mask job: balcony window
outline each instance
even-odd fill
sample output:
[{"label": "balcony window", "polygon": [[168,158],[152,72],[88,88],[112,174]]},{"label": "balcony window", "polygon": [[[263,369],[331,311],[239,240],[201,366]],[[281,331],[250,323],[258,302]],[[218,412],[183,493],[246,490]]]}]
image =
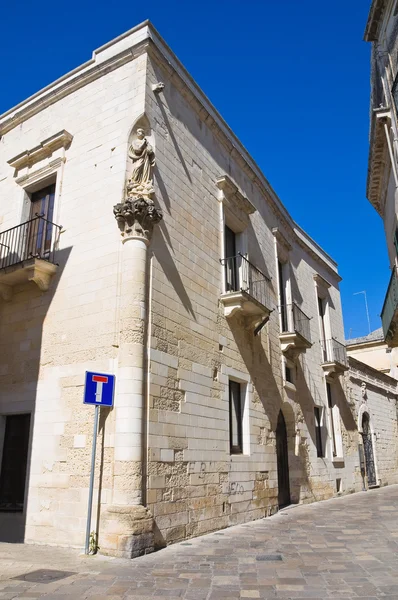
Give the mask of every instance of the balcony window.
[{"label": "balcony window", "polygon": [[348,359],[345,345],[333,338],[321,341],[321,348],[323,360],[321,366],[327,376],[337,375],[342,373],[348,369]]},{"label": "balcony window", "polygon": [[225,271],[225,286],[226,292],[234,291],[238,291],[238,273],[237,264],[236,241],[236,234],[227,226],[225,226],[224,234],[225,246],[225,257],[227,258],[224,263]]},{"label": "balcony window", "polygon": [[[228,256],[220,261],[224,267],[226,292],[221,296],[221,301],[224,307],[224,316],[229,317],[235,313],[240,312],[244,317],[249,317],[251,322],[255,325],[270,314],[271,310],[271,280],[263,273],[244,256],[239,253],[235,255]],[[232,242],[229,248],[232,250]]]},{"label": "balcony window", "polygon": [[281,343],[281,350],[287,355],[291,355],[291,359],[295,359],[299,353],[304,351],[312,346],[311,340],[310,319],[295,302],[284,306],[279,306],[279,311],[280,315],[284,314],[286,318],[287,327],[286,331],[281,331],[279,338]]}]

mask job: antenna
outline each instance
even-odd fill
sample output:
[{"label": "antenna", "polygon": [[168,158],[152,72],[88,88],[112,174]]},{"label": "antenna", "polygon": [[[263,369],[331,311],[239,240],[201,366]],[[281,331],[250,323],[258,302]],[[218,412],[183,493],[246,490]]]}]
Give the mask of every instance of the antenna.
[{"label": "antenna", "polygon": [[370,321],[368,307],[366,291],[362,291],[355,293],[352,295],[364,294],[364,296],[366,311],[368,324],[369,334],[371,333]]}]

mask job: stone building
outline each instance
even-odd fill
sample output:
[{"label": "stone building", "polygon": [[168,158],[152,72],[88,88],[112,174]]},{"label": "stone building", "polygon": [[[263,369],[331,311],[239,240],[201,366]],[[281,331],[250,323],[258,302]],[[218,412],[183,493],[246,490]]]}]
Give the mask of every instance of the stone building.
[{"label": "stone building", "polygon": [[347,355],[356,359],[377,370],[389,375],[395,379],[398,379],[398,349],[389,347],[385,342],[383,328],[381,327],[367,335],[346,340]]},{"label": "stone building", "polygon": [[398,125],[397,121],[398,99],[398,7],[397,0],[373,0],[371,6],[366,27],[364,39],[372,44],[371,55],[371,95],[370,118],[370,146],[367,185],[367,197],[383,220],[390,264],[391,276],[381,314],[384,337],[389,347],[398,347],[398,291],[397,268],[398,237],[397,214],[398,158]]},{"label": "stone building", "polygon": [[[92,531],[96,531],[102,552],[119,556],[134,556],[172,542],[271,514],[292,502],[308,502],[362,489],[358,428],[364,427],[369,457],[378,456],[377,480],[367,478],[374,485],[394,482],[396,459],[396,381],[357,364],[355,376],[348,370],[336,263],[293,221],[259,168],[150,23],[145,22],[95,51],[92,59],[0,117],[0,289],[2,297],[0,312],[0,539],[81,547],[84,541],[94,408],[82,405],[85,371],[116,374],[115,408],[100,410]],[[387,432],[383,447],[374,435],[380,424]],[[365,407],[364,384],[371,390]]]}]

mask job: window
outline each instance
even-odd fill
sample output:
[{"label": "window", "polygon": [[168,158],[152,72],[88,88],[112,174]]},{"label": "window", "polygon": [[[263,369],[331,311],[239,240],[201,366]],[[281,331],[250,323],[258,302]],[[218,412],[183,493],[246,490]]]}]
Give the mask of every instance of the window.
[{"label": "window", "polygon": [[285,380],[288,382],[293,384],[293,380],[292,369],[286,363],[285,366]]},{"label": "window", "polygon": [[279,260],[278,261],[278,269],[279,291],[280,317],[281,321],[280,320],[281,332],[288,332],[287,304],[286,291],[286,265]]},{"label": "window", "polygon": [[325,300],[318,296],[318,309],[320,329],[322,355],[323,363],[328,361],[326,341],[325,315]]},{"label": "window", "polygon": [[322,434],[322,408],[317,406],[314,407],[315,427],[316,446],[317,450],[317,457],[324,457],[323,451]]},{"label": "window", "polygon": [[337,457],[336,435],[333,408],[332,391],[330,383],[326,383],[327,388],[327,392],[328,406],[330,414],[331,433],[332,449],[332,453],[333,457]]},{"label": "window", "polygon": [[229,410],[230,432],[230,450],[231,454],[243,454],[243,435],[242,430],[243,418],[241,384],[235,381],[229,380]]},{"label": "window", "polygon": [[225,286],[226,292],[233,291],[238,291],[238,273],[236,255],[236,236],[234,232],[227,226],[225,226],[225,233],[224,237],[225,243]]},{"label": "window", "polygon": [[52,240],[55,190],[55,183],[31,194],[30,211],[29,222],[26,233],[28,248],[28,254],[37,257],[43,256],[51,250]]},{"label": "window", "polygon": [[17,512],[23,510],[29,445],[30,419],[30,414],[22,414],[0,417],[5,422],[0,477],[0,511]]}]

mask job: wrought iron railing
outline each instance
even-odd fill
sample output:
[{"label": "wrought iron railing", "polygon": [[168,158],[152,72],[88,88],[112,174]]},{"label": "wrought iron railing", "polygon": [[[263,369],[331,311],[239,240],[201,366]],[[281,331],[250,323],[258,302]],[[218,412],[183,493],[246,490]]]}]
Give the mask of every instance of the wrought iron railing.
[{"label": "wrought iron railing", "polygon": [[37,216],[26,222],[0,233],[0,270],[23,262],[33,258],[39,258],[55,264],[55,254],[57,247],[61,227],[49,221],[42,216]]},{"label": "wrought iron railing", "polygon": [[390,280],[386,295],[381,314],[382,326],[385,340],[387,341],[394,336],[395,331],[397,327],[397,323],[394,322],[394,317],[398,307],[398,280],[396,270],[394,267]]},{"label": "wrought iron railing", "polygon": [[283,305],[278,308],[281,316],[282,328],[282,332],[294,332],[298,333],[306,340],[311,343],[310,319],[301,309],[294,301],[292,304]]},{"label": "wrought iron railing", "polygon": [[241,254],[221,259],[220,262],[224,265],[225,273],[225,288],[227,292],[244,291],[265,307],[270,308],[271,298],[271,280],[248,260],[248,259]]},{"label": "wrought iron railing", "polygon": [[348,366],[348,361],[346,349],[345,345],[333,338],[326,340],[321,340],[321,346],[323,354],[323,362],[333,362],[338,363],[345,366]]}]

